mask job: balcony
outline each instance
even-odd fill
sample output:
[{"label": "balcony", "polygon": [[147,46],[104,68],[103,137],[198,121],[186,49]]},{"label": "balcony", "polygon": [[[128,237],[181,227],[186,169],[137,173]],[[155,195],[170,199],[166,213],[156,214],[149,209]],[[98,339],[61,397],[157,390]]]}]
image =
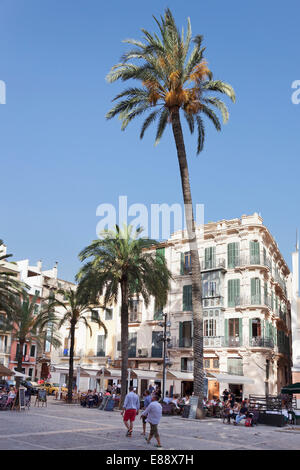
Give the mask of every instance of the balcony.
[{"label": "balcony", "polygon": [[230,336],[226,338],[223,338],[223,346],[226,347],[239,347],[242,345],[242,341],[240,337],[238,336]]},{"label": "balcony", "polygon": [[256,266],[265,267],[269,269],[271,272],[271,267],[272,267],[270,258],[268,257],[263,256],[263,253],[261,253],[257,255],[241,255],[236,257],[232,262],[231,266],[227,266],[231,268],[236,268],[252,266]]},{"label": "balcony", "polygon": [[203,308],[216,307],[222,307],[224,304],[224,297],[222,296],[217,296],[215,297],[207,297],[202,299]]},{"label": "balcony", "polygon": [[[58,354],[60,358],[69,358],[70,356],[70,349],[65,348],[63,349],[59,349]],[[83,351],[81,350],[76,350],[75,348],[74,353],[74,358],[79,358],[83,355]]]},{"label": "balcony", "polygon": [[193,341],[191,337],[186,337],[180,338],[172,337],[170,342],[169,342],[167,347],[170,348],[192,348],[193,346]]},{"label": "balcony", "polygon": [[229,302],[228,303],[228,307],[241,307],[256,306],[267,307],[271,309],[271,298],[269,295],[265,296],[262,296],[258,294],[257,295],[247,296],[238,296]]},{"label": "balcony", "polygon": [[224,258],[214,258],[210,260],[205,260],[201,262],[201,272],[205,271],[221,269],[226,269],[226,262]]},{"label": "balcony", "polygon": [[281,288],[285,295],[286,297],[287,293],[286,284],[284,280],[277,274],[275,272],[275,275],[274,280],[278,287],[279,286]]},{"label": "balcony", "polygon": [[130,311],[129,311],[128,315],[128,319],[129,323],[141,323],[142,321],[142,312]]},{"label": "balcony", "polygon": [[203,337],[203,347],[206,348],[212,347],[214,348],[218,347],[222,347],[222,346],[224,342],[223,337],[219,336],[214,336],[210,337]]},{"label": "balcony", "polygon": [[254,337],[250,339],[249,344],[250,347],[271,348],[272,350],[274,347],[274,342],[272,338]]}]

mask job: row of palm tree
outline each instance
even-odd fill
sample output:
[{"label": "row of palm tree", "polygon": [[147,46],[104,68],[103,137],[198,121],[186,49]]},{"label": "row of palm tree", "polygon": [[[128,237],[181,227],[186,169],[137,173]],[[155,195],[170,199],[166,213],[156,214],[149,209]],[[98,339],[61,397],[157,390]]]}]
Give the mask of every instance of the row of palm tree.
[{"label": "row of palm tree", "polygon": [[[70,330],[69,334],[70,342],[68,385],[68,401],[72,402],[72,396],[74,369],[74,357],[75,329],[79,322],[83,322],[92,336],[92,329],[88,319],[88,314],[95,308],[105,309],[109,305],[116,304],[121,297],[121,334],[122,352],[121,403],[126,395],[128,368],[128,316],[129,302],[133,295],[142,297],[147,307],[152,295],[158,305],[164,306],[167,300],[167,296],[171,275],[162,256],[149,248],[158,243],[153,240],[138,238],[143,229],[134,230],[130,225],[122,230],[116,225],[116,230],[102,233],[102,238],[94,241],[79,254],[81,261],[87,261],[77,275],[78,285],[76,289],[58,290],[55,295],[49,296],[36,313],[36,296],[30,297],[24,289],[20,295],[11,296],[9,309],[2,309],[6,312],[1,325],[1,329],[10,332],[13,339],[17,341],[19,345],[17,356],[17,370],[22,372],[23,352],[25,343],[36,343],[39,347],[43,348],[47,342],[57,349],[61,344],[59,332],[63,325],[68,325]],[[92,320],[107,333],[106,326],[99,317]],[[59,316],[56,310],[60,307],[63,313]]]}]

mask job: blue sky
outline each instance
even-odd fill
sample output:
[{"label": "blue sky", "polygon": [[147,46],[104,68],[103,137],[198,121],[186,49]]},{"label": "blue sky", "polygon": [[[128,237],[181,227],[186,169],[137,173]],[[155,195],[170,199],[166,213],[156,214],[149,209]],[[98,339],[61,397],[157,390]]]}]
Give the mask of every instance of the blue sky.
[{"label": "blue sky", "polygon": [[80,265],[76,254],[96,236],[96,207],[102,203],[117,204],[119,195],[128,195],[128,203],[182,203],[182,197],[175,145],[169,128],[158,146],[154,148],[154,129],[149,131],[141,142],[139,135],[141,121],[131,123],[125,132],[121,132],[119,120],[105,121],[105,115],[111,105],[111,100],[125,84],[107,84],[105,76],[127,48],[121,41],[126,38],[141,38],[140,28],[157,31],[152,15],[159,16],[167,6],[171,7],[178,25],[186,27],[186,17],[191,17],[193,34],[203,34],[206,48],[206,58],[214,76],[232,84],[238,97],[235,105],[228,101],[231,118],[220,134],[207,122],[205,150],[196,157],[196,136],[190,136],[184,127],[194,203],[205,203],[205,222],[237,217],[259,211],[290,265],[290,252],[294,249],[296,227],[300,227],[299,201],[300,105],[291,104],[292,82],[300,79],[299,60],[299,2],[242,2],[229,0],[225,2],[181,1],[125,1],[104,2],[97,0],[2,0],[0,4],[0,80],[5,81],[7,89],[6,105],[0,105],[0,158],[1,162],[0,237],[4,239],[15,259],[29,258],[33,263],[42,258],[45,269],[59,261],[59,277],[72,280]]}]

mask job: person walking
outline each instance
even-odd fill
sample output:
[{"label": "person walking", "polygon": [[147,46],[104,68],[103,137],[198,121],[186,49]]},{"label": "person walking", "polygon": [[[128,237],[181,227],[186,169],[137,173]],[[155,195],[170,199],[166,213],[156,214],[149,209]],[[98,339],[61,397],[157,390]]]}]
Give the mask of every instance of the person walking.
[{"label": "person walking", "polygon": [[133,424],[135,418],[138,413],[140,406],[140,401],[138,395],[133,391],[134,387],[130,385],[129,389],[129,393],[126,395],[123,406],[123,410],[121,413],[123,416],[123,420],[125,425],[127,429],[127,433],[126,436],[130,437],[132,436]]},{"label": "person walking", "polygon": [[[148,407],[151,402],[152,398],[151,395],[150,390],[146,390],[144,393],[144,407],[143,405],[144,410]],[[146,436],[146,416],[141,415],[141,416],[143,423],[143,430],[142,435]]]},{"label": "person walking", "polygon": [[148,438],[144,437],[149,445],[153,435],[157,441],[156,447],[161,448],[160,437],[158,431],[158,425],[162,416],[162,405],[158,402],[159,398],[158,394],[153,394],[151,403],[148,406],[143,412],[141,416],[146,416],[146,420],[150,425],[150,432]]}]

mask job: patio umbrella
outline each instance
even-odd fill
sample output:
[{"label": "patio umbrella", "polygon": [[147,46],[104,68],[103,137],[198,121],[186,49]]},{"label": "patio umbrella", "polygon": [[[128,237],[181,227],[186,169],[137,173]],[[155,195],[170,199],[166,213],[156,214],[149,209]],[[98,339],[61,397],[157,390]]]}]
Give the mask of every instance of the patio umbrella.
[{"label": "patio umbrella", "polygon": [[10,376],[16,375],[14,374],[16,373],[12,371],[6,367],[2,364],[0,364],[0,377],[5,376],[5,377]]},{"label": "patio umbrella", "polygon": [[281,389],[281,393],[284,394],[300,394],[300,382],[292,384],[286,386]]}]

